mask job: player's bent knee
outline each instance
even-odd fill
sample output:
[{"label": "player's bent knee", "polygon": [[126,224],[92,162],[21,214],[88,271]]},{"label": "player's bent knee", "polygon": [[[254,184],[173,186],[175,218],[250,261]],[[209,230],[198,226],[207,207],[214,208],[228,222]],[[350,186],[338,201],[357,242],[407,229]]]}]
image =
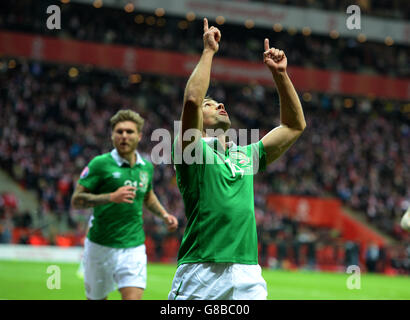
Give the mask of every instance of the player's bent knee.
[{"label": "player's bent knee", "polygon": [[136,287],[124,287],[119,289],[120,292],[122,297],[122,300],[141,300],[143,295],[144,289]]}]

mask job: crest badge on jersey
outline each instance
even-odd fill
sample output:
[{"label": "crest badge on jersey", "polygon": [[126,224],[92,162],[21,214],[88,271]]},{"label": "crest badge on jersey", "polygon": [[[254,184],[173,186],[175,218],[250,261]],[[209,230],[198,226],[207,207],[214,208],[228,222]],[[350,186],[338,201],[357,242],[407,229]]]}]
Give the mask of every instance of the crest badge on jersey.
[{"label": "crest badge on jersey", "polygon": [[144,185],[148,183],[148,173],[146,172],[142,172],[144,171],[140,172],[139,176],[140,180],[140,182],[144,184]]},{"label": "crest badge on jersey", "polygon": [[87,177],[89,173],[89,169],[87,165],[83,170],[80,175],[80,179],[86,178]]},{"label": "crest badge on jersey", "polygon": [[230,153],[230,157],[233,161],[235,163],[241,167],[249,167],[251,162],[250,159],[244,152],[240,151],[231,151]]},{"label": "crest badge on jersey", "polygon": [[141,171],[139,175],[139,186],[144,192],[147,189],[148,181],[149,180],[148,173],[143,171]]}]

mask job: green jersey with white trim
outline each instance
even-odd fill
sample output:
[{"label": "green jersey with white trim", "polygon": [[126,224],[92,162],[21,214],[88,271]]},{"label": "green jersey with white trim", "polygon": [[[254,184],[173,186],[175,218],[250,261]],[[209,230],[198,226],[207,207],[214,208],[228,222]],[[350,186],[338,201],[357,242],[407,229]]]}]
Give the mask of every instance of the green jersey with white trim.
[{"label": "green jersey with white trim", "polygon": [[202,138],[194,152],[197,160],[191,164],[187,161],[178,160],[175,153],[175,142],[172,155],[175,166],[177,182],[184,201],[187,224],[178,254],[178,264],[210,262],[220,263],[258,264],[258,250],[256,224],[254,209],[253,176],[257,172],[265,169],[266,163],[266,154],[262,142],[255,143],[245,146],[231,145],[225,152],[216,138]]},{"label": "green jersey with white trim", "polygon": [[153,165],[144,159],[136,152],[137,160],[135,165],[131,168],[126,160],[120,157],[116,149],[108,153],[98,156],[91,160],[89,164],[83,171],[78,182],[92,193],[97,194],[111,193],[124,186],[132,186],[137,188],[135,197],[132,204],[128,203],[111,203],[94,207],[93,215],[94,217],[93,222],[88,234],[88,238],[92,241],[98,244],[110,247],[119,248],[126,248],[139,246],[145,242],[145,236],[143,228],[142,209],[145,195],[152,189]]}]

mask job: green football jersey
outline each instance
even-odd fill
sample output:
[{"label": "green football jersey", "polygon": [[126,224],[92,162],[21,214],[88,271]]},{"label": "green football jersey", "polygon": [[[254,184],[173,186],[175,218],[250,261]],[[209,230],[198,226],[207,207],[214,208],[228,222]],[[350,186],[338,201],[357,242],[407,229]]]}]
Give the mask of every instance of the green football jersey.
[{"label": "green football jersey", "polygon": [[111,203],[94,207],[93,214],[94,218],[87,237],[92,241],[98,244],[110,247],[119,248],[126,248],[139,246],[145,242],[145,235],[143,229],[142,208],[145,194],[152,189],[153,165],[144,159],[136,152],[137,160],[135,165],[131,168],[126,160],[120,157],[116,149],[108,153],[98,156],[91,160],[89,164],[83,171],[78,182],[92,193],[97,194],[111,193],[123,186],[132,186],[137,188],[135,197],[132,204],[128,203]]},{"label": "green football jersey", "polygon": [[197,160],[192,164],[179,160],[175,153],[175,142],[172,155],[176,171],[177,183],[184,201],[187,224],[178,255],[178,265],[186,263],[200,263],[204,262],[225,263],[258,264],[258,248],[256,224],[254,210],[253,177],[256,172],[266,169],[266,154],[262,142],[255,143],[245,146],[232,145],[224,151],[216,138],[202,138],[193,153]]}]

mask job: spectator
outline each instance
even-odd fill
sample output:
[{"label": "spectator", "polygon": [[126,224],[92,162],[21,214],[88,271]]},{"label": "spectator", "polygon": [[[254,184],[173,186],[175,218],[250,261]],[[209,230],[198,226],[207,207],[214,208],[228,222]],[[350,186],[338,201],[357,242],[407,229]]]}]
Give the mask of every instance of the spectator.
[{"label": "spectator", "polygon": [[374,273],[375,272],[376,272],[377,263],[379,259],[380,253],[379,248],[376,243],[371,243],[367,249],[366,254],[366,265],[368,272]]},{"label": "spectator", "polygon": [[[98,9],[98,15],[94,6],[76,3],[65,4],[62,9],[62,25],[67,26],[59,30],[49,30],[44,27],[44,14],[46,10],[46,3],[40,4],[25,0],[16,1],[4,0],[0,2],[0,27],[4,29],[43,34],[96,42],[112,43],[164,50],[169,50],[190,53],[200,52],[203,44],[199,40],[197,30],[201,30],[201,20],[186,21],[187,28],[178,27],[181,18],[167,15],[166,18],[154,18],[151,12],[139,13],[142,18],[138,19],[126,12],[121,8],[116,9],[105,6]],[[333,39],[329,37],[312,34],[308,36],[299,33],[289,37],[286,31],[275,33],[275,46],[279,48],[289,48],[289,58],[293,65],[334,70],[343,70],[357,72],[391,74],[392,76],[405,77],[410,76],[410,55],[406,47],[398,45],[387,46],[383,43],[369,42],[361,43],[353,38],[343,38]],[[259,61],[262,48],[260,44],[266,33],[266,29],[258,28],[249,29],[237,24],[223,24],[223,30],[231,36],[221,46],[218,55],[238,59]],[[367,14],[370,12],[379,15],[405,19],[410,17],[409,1],[405,0],[397,1],[373,1],[371,6],[361,5]],[[268,2],[307,7],[317,6],[322,9],[335,10],[346,13],[346,8],[350,5],[349,1],[324,1],[330,5],[323,4],[323,1],[295,1],[269,0]],[[147,20],[155,21],[150,25]],[[385,5],[391,3],[391,7]]]},{"label": "spectator", "polygon": [[[82,78],[72,79],[67,76],[67,67],[37,62],[18,61],[16,67],[0,73],[0,101],[0,165],[25,186],[36,191],[40,202],[40,217],[49,217],[60,223],[75,215],[69,206],[69,198],[76,176],[90,159],[100,153],[108,151],[109,142],[104,138],[109,116],[120,105],[133,108],[150,120],[143,134],[149,137],[155,128],[164,128],[172,132],[174,120],[180,107],[178,97],[182,96],[183,79],[143,75],[143,81],[136,85],[129,83],[126,75],[93,69],[81,70]],[[345,205],[366,215],[370,223],[404,243],[408,244],[408,234],[400,232],[395,228],[402,213],[402,208],[410,197],[408,186],[410,162],[406,152],[410,147],[408,121],[398,102],[366,99],[368,106],[349,109],[343,107],[344,97],[312,93],[312,102],[305,102],[306,118],[310,129],[305,132],[306,143],[296,145],[255,181],[255,210],[259,232],[264,235],[264,242],[269,243],[278,240],[278,258],[282,262],[289,259],[287,239],[298,239],[301,232],[299,224],[305,222],[302,214],[297,221],[283,217],[283,213],[268,211],[265,198],[269,192],[322,196],[328,194],[340,198]],[[266,99],[272,89],[258,86],[224,84],[220,83],[212,94],[226,97],[227,105],[236,128],[258,126],[263,132],[278,120],[266,115],[265,106],[270,104]],[[160,200],[176,214],[182,227],[177,236],[181,240],[184,225],[183,206],[175,181],[175,175],[171,165],[158,165],[154,179]],[[317,241],[331,241],[327,235],[324,240],[319,239],[308,242],[308,265],[313,268]],[[141,144],[142,153],[149,158],[155,142],[145,138]],[[154,219],[147,221],[146,228],[154,230],[159,223]],[[403,266],[404,254],[398,254],[394,261],[395,265]],[[352,254],[353,258],[347,258],[351,264],[358,264],[357,254]],[[320,238],[320,230],[313,232],[308,238]],[[7,204],[8,212],[15,206]],[[50,243],[55,233],[54,229],[50,236]],[[364,102],[363,97],[353,103]],[[3,65],[7,65],[7,60],[3,59]],[[86,137],[81,141],[78,136]]]}]

